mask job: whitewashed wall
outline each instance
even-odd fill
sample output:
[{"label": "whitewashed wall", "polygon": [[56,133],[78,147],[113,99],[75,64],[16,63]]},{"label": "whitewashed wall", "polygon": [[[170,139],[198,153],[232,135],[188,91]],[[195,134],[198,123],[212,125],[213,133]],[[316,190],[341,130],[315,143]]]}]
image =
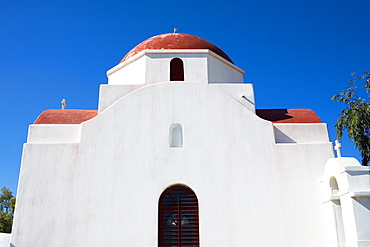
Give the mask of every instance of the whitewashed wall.
[{"label": "whitewashed wall", "polygon": [[197,50],[188,49],[186,50],[146,50],[139,53],[129,60],[119,64],[114,67],[107,72],[108,80],[108,85],[121,85],[144,84],[150,84],[159,82],[170,81],[170,61],[174,58],[179,58],[183,61],[184,67],[184,77],[185,81],[190,81],[207,84],[210,83],[243,83],[244,71],[228,61],[209,50],[205,50],[201,49]]},{"label": "whitewashed wall", "polygon": [[[353,158],[335,158],[327,161],[321,183],[323,194],[322,201],[326,216],[328,242],[330,246],[338,246],[339,239],[342,239],[346,246],[370,247],[370,167],[366,166],[361,166],[359,162]],[[333,192],[329,182],[332,177],[337,181],[338,191]]]},{"label": "whitewashed wall", "polygon": [[[320,190],[318,184],[326,159],[332,157],[332,145],[325,141],[312,144],[291,144],[281,145],[275,143],[273,124],[257,117],[254,113],[231,96],[206,84],[183,82],[166,82],[151,85],[134,90],[100,113],[97,117],[81,124],[80,143],[25,143],[20,176],[15,222],[12,237],[12,245],[21,246],[157,246],[158,230],[158,201],[161,194],[167,187],[176,184],[185,184],[195,191],[199,201],[200,246],[270,246],[285,247],[326,246],[327,242],[321,217]],[[184,148],[169,148],[169,128],[174,123],[181,123],[184,135]]]},{"label": "whitewashed wall", "polygon": [[0,233],[0,247],[8,247],[10,246],[10,242],[11,234],[4,233]]}]

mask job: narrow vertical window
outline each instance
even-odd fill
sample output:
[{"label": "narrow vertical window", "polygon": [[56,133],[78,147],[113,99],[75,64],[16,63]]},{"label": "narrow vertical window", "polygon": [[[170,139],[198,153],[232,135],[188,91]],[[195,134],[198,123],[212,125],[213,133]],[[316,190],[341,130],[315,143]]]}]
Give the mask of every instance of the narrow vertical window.
[{"label": "narrow vertical window", "polygon": [[173,186],[163,192],[159,201],[159,217],[158,221],[159,225],[159,235],[158,246],[161,247],[167,246],[176,247],[188,246],[195,247],[199,247],[199,231],[198,208],[198,201],[194,192],[190,189],[184,186]]},{"label": "narrow vertical window", "polygon": [[172,124],[170,128],[170,138],[169,143],[170,141],[170,147],[173,148],[182,148],[183,146],[183,132],[181,124],[175,123],[176,124]]},{"label": "narrow vertical window", "polygon": [[171,60],[170,65],[170,81],[184,81],[184,69],[183,62],[182,60],[178,58],[175,58]]}]

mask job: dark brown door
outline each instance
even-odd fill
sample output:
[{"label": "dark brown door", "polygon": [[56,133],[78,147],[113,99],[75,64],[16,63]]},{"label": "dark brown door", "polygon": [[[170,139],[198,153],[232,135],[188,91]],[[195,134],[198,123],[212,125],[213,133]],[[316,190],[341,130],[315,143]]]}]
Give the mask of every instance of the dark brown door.
[{"label": "dark brown door", "polygon": [[168,189],[162,193],[159,204],[159,247],[165,246],[178,247],[186,246],[193,247],[199,247],[199,233],[198,210],[198,202],[196,196],[193,191],[186,187],[180,186],[175,186]]}]

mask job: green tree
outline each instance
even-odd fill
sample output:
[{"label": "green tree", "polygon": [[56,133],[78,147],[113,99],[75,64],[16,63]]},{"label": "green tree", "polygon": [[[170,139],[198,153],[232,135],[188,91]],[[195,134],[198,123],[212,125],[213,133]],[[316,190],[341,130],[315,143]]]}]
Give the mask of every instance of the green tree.
[{"label": "green tree", "polygon": [[[333,96],[332,99],[334,101],[347,104],[346,105],[345,109],[343,109],[339,118],[337,119],[336,128],[337,139],[340,140],[343,135],[343,131],[346,130],[350,139],[354,142],[356,148],[359,150],[362,157],[362,165],[367,166],[370,160],[370,104],[368,103],[362,98],[357,95],[356,79],[356,75],[357,74],[353,73],[348,87],[340,93]],[[365,71],[363,76],[359,77],[359,80],[365,80],[365,88],[368,98],[370,98],[370,73]]]},{"label": "green tree", "polygon": [[15,205],[16,199],[12,194],[12,193],[9,188],[3,187],[2,189],[1,187],[0,202],[0,232],[11,233],[13,220]]}]

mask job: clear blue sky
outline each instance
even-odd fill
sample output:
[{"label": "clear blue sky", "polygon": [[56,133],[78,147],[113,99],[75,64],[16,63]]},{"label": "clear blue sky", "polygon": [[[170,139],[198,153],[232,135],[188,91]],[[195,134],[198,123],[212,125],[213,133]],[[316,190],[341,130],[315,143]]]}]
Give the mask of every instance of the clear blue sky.
[{"label": "clear blue sky", "polygon": [[[370,24],[370,0],[313,0],[307,1],[277,0],[255,1],[249,0],[227,1],[163,1],[72,1],[68,0],[40,1],[20,1],[1,0],[0,7],[0,123],[1,128],[0,149],[0,185],[9,187],[16,192],[21,159],[22,145],[26,142],[28,126],[46,109],[59,109],[61,99],[66,98],[68,109],[97,109],[99,85],[107,83],[105,72],[117,64],[129,50],[142,41],[152,36],[173,31],[174,26],[180,32],[199,36],[217,45],[233,60],[235,64],[246,71],[245,80],[254,84],[257,108],[308,108],[314,110],[328,126],[331,140],[335,139],[334,124],[344,106],[330,100],[333,95],[346,87],[352,72],[356,71],[360,74],[365,70],[370,70]],[[342,155],[360,157],[350,141],[343,139]]]}]

